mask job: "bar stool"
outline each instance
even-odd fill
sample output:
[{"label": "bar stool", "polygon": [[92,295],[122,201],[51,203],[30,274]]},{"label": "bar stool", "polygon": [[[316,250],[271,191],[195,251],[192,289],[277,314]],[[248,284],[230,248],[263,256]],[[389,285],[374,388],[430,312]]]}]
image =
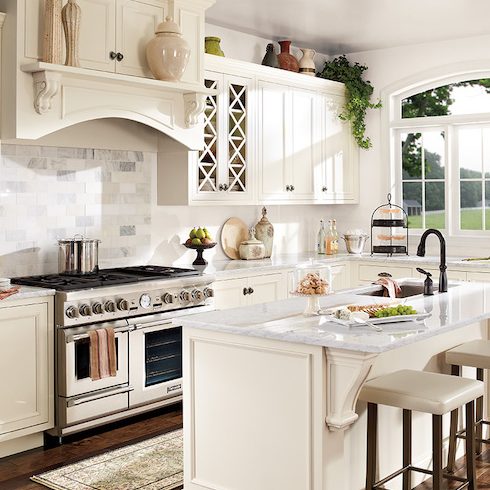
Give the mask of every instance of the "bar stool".
[{"label": "bar stool", "polygon": [[[457,489],[467,488],[471,490],[477,490],[475,460],[475,445],[474,430],[466,439],[467,479],[443,473],[442,451],[443,452],[442,416],[460,406],[466,405],[466,415],[470,424],[474,422],[474,401],[483,394],[483,383],[480,381],[454,377],[442,374],[408,370],[402,370],[367,381],[360,392],[359,399],[368,402],[366,490],[380,490],[381,486],[401,474],[403,475],[403,490],[411,490],[411,470],[433,476],[433,489],[442,490],[443,478],[463,482]],[[377,411],[378,403],[403,409],[403,468],[376,482],[377,448]],[[411,432],[412,410],[432,414],[432,425],[433,467],[432,471],[412,466],[412,436]]]},{"label": "bar stool", "polygon": [[[446,352],[446,362],[451,365],[451,374],[457,376],[461,376],[461,366],[476,367],[476,378],[483,382],[483,369],[490,369],[490,340],[474,340],[460,345]],[[456,442],[457,438],[465,438],[466,429],[457,430],[459,409],[455,409],[451,414],[450,436],[447,471],[451,473],[454,471],[456,452]],[[483,424],[490,425],[490,422],[483,420],[483,395],[476,400],[476,418],[475,422],[476,430],[476,453],[481,455],[482,449],[482,443],[490,444],[490,440],[482,438],[483,430]]]}]

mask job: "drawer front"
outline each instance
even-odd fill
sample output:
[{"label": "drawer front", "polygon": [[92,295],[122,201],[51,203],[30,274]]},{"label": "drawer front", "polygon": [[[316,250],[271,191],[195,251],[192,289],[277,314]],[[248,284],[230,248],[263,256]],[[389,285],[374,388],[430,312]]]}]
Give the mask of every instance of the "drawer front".
[{"label": "drawer front", "polygon": [[113,413],[122,411],[129,408],[129,397],[128,393],[122,393],[120,394],[114,395],[86,402],[79,405],[68,406],[66,410],[66,425],[77,423]]},{"label": "drawer front", "polygon": [[468,281],[477,282],[490,282],[490,273],[478,272],[467,272],[467,279]]}]

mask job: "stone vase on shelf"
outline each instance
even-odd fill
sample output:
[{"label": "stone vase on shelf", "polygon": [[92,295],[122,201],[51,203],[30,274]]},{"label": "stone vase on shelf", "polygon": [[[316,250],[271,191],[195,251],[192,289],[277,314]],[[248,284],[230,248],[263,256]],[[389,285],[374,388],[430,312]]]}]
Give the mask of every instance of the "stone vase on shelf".
[{"label": "stone vase on shelf", "polygon": [[267,210],[264,206],[262,209],[262,217],[259,222],[255,225],[256,237],[259,240],[264,244],[265,250],[265,258],[269,258],[272,254],[274,235],[274,227],[270,222],[267,217]]},{"label": "stone vase on shelf", "polygon": [[47,63],[62,64],[62,59],[63,29],[61,20],[62,14],[62,0],[45,0],[44,5],[44,21],[43,44],[43,53],[42,60]]},{"label": "stone vase on shelf", "polygon": [[299,72],[304,75],[315,76],[316,70],[314,59],[316,52],[315,50],[307,48],[300,48],[303,54],[302,58],[299,61]]},{"label": "stone vase on shelf", "polygon": [[272,43],[268,43],[266,49],[266,53],[262,60],[261,64],[265,66],[269,66],[275,68],[280,68],[279,64],[278,57],[274,50],[274,46]]},{"label": "stone vase on shelf", "polygon": [[295,72],[299,72],[299,67],[298,60],[290,52],[291,40],[284,40],[279,42],[279,46],[280,44],[281,51],[278,55],[279,64],[281,69]]},{"label": "stone vase on shelf", "polygon": [[65,34],[66,50],[65,66],[69,66],[80,67],[79,56],[79,41],[80,33],[81,9],[76,0],[69,0],[62,10],[62,21]]},{"label": "stone vase on shelf", "polygon": [[208,36],[210,37],[205,37],[205,53],[214,55],[224,57],[225,55],[220,46],[221,38],[213,36]]},{"label": "stone vase on shelf", "polygon": [[157,28],[155,33],[155,37],[148,42],[146,49],[146,54],[148,65],[155,78],[159,80],[172,81],[180,81],[184,73],[188,63],[190,55],[190,47],[187,41],[183,38],[179,26],[174,22],[172,18],[167,17],[164,22],[160,23]]}]

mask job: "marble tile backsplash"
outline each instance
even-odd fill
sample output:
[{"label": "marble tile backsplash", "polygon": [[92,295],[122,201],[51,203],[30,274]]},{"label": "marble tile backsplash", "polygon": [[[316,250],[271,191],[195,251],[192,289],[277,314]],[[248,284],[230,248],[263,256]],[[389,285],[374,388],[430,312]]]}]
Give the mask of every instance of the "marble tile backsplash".
[{"label": "marble tile backsplash", "polygon": [[99,250],[99,266],[104,267],[122,266],[142,263],[142,259],[149,256],[151,243],[151,184],[152,166],[156,165],[156,153],[147,152],[73,148],[63,148],[2,144],[0,162],[0,275],[7,277],[58,272],[56,239],[72,237],[77,234],[101,239]]}]

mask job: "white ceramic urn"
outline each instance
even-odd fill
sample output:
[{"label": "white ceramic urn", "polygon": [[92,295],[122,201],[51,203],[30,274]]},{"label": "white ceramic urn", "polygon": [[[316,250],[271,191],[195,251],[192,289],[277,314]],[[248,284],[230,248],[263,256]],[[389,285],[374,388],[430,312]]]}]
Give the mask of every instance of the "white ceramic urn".
[{"label": "white ceramic urn", "polygon": [[310,76],[315,76],[316,71],[315,70],[314,55],[315,57],[316,51],[308,48],[300,48],[303,54],[302,58],[299,61],[299,73]]},{"label": "white ceramic urn", "polygon": [[168,81],[179,81],[183,75],[189,59],[190,53],[190,48],[188,43],[182,36],[179,26],[174,22],[172,18],[168,17],[164,21],[159,24],[155,33],[155,37],[148,42],[146,49],[147,62],[151,71],[156,79]]}]

